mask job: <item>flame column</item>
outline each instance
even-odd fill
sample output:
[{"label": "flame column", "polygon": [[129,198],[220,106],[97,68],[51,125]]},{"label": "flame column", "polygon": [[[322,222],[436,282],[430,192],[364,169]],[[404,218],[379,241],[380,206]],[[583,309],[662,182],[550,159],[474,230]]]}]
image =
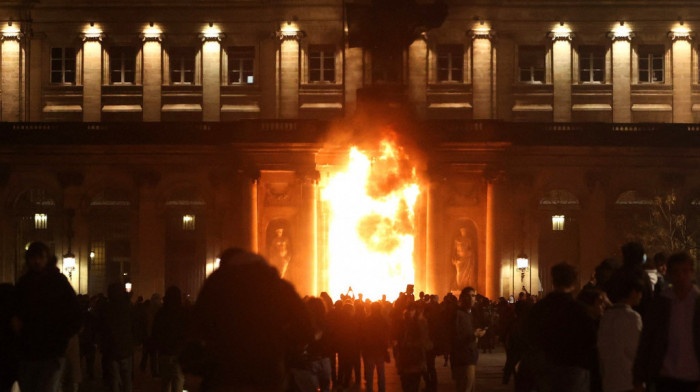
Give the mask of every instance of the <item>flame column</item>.
[{"label": "flame column", "polygon": [[82,66],[83,74],[83,121],[88,122],[99,122],[101,118],[102,69],[102,47],[101,43],[104,36],[101,32],[91,32],[82,34],[83,46],[83,62]]},{"label": "flame column", "polygon": [[550,36],[553,40],[553,48],[552,52],[553,62],[553,121],[558,122],[570,122],[572,113],[571,109],[572,77],[572,53],[571,42],[573,38],[573,32],[561,30],[550,33]]},{"label": "flame column", "polygon": [[161,92],[162,86],[162,33],[158,32],[147,32],[142,35],[143,47],[143,121],[152,121],[156,122],[161,120],[161,110],[162,96]]},{"label": "flame column", "polygon": [[692,77],[692,47],[691,43],[692,39],[692,34],[688,31],[673,31],[668,34],[672,41],[672,73],[673,95],[673,122],[678,123],[689,123],[693,122],[691,95]]},{"label": "flame column", "polygon": [[493,31],[486,28],[479,28],[471,31],[472,39],[472,53],[473,75],[472,79],[473,97],[473,119],[491,119],[493,115],[493,49],[492,45]]},{"label": "flame column", "polygon": [[22,81],[21,73],[22,65],[22,54],[21,41],[23,37],[22,33],[18,31],[6,31],[1,34],[2,44],[1,81],[2,101],[2,108],[1,117],[2,121],[20,121],[21,117],[21,109],[20,104],[23,100],[21,87]]},{"label": "flame column", "polygon": [[613,97],[613,123],[628,123],[632,121],[631,102],[631,40],[634,36],[634,34],[621,26],[617,30],[610,33],[609,36],[613,41],[612,48],[612,75]]},{"label": "flame column", "polygon": [[203,121],[220,121],[221,111],[221,41],[223,34],[213,31],[209,31],[199,36],[203,41],[202,52],[202,107]]},{"label": "flame column", "polygon": [[288,31],[284,30],[276,33],[281,42],[279,51],[278,78],[278,116],[282,118],[296,118],[298,114],[299,102],[300,64],[300,41],[304,36],[303,31],[294,30]]}]

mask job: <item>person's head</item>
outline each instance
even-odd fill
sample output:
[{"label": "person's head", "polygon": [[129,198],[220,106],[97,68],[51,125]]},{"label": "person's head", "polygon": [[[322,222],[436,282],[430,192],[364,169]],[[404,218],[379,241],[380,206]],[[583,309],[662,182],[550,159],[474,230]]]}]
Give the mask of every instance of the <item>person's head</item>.
[{"label": "person's head", "polygon": [[111,302],[117,302],[127,300],[126,292],[124,284],[120,283],[113,283],[108,286],[108,300]]},{"label": "person's head", "polygon": [[663,252],[658,252],[660,253],[656,253],[653,259],[655,268],[656,268],[657,272],[661,274],[662,275],[666,275],[667,269],[667,257],[665,253]]},{"label": "person's head", "polygon": [[248,252],[240,248],[228,248],[221,253],[219,257],[220,261],[220,268],[236,265],[243,265],[260,263],[267,264],[264,258],[256,254]]},{"label": "person's head", "polygon": [[630,242],[624,245],[623,245],[621,249],[623,257],[623,265],[626,267],[631,267],[642,266],[645,261],[645,252],[643,247],[641,243],[635,242]]},{"label": "person's head", "polygon": [[49,247],[45,244],[41,242],[34,242],[30,244],[25,253],[25,262],[29,270],[35,272],[39,272],[44,271],[49,263],[49,257],[50,251]]},{"label": "person's head", "polygon": [[561,262],[553,266],[551,269],[552,280],[554,288],[557,291],[570,292],[574,290],[576,281],[578,277],[577,271],[575,267],[565,262]]},{"label": "person's head", "polygon": [[675,290],[677,288],[683,290],[691,289],[695,267],[695,261],[689,253],[685,252],[679,252],[670,256],[667,261],[667,268],[668,270],[667,275]]},{"label": "person's head", "polygon": [[582,290],[577,297],[577,300],[584,305],[590,317],[595,320],[599,320],[602,316],[605,309],[606,303],[606,298],[605,293],[601,290],[594,288]]},{"label": "person's head", "polygon": [[631,306],[638,306],[641,301],[645,286],[645,282],[643,278],[632,271],[624,270],[620,270],[612,279],[608,289],[608,296],[613,303],[625,303]]},{"label": "person's head", "polygon": [[180,289],[176,286],[171,286],[167,288],[163,301],[164,306],[182,306],[182,294]]},{"label": "person's head", "polygon": [[596,286],[601,287],[605,286],[613,274],[615,270],[614,266],[616,261],[613,259],[605,259],[595,268]]},{"label": "person's head", "polygon": [[459,300],[460,306],[461,306],[467,309],[471,308],[475,305],[476,301],[476,297],[477,295],[476,290],[472,287],[465,287],[460,293]]}]

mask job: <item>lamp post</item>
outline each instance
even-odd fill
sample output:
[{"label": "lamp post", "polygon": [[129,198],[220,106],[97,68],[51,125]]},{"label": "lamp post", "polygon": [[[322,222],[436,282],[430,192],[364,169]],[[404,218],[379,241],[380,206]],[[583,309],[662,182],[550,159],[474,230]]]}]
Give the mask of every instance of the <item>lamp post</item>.
[{"label": "lamp post", "polygon": [[529,267],[529,261],[528,256],[524,253],[522,253],[516,257],[516,265],[519,270],[520,270],[521,274],[521,282],[523,290],[527,291],[525,288],[524,282],[525,274],[526,271]]}]

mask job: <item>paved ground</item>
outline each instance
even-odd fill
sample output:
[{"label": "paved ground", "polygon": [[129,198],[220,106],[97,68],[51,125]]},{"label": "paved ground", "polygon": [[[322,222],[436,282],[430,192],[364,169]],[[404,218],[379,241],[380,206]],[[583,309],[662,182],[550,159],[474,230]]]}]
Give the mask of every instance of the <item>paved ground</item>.
[{"label": "paved ground", "polygon": [[[477,371],[477,381],[476,392],[499,392],[512,391],[512,385],[502,385],[501,380],[502,368],[505,361],[505,355],[502,349],[490,354],[481,354]],[[148,372],[143,373],[139,370],[137,364],[134,375],[134,392],[160,392],[160,384],[159,379],[152,378]],[[449,368],[444,366],[443,358],[439,357],[436,362],[438,375],[438,392],[454,392],[454,387]],[[386,374],[387,392],[401,392],[399,377],[393,363],[387,365]],[[84,380],[80,388],[80,392],[102,392],[108,390],[98,378],[94,380]],[[198,392],[199,380],[188,377],[185,388],[189,392]],[[347,392],[364,392],[364,386],[362,388],[356,387]],[[136,358],[140,359],[140,353],[137,353]],[[13,392],[19,391],[14,388]]]}]

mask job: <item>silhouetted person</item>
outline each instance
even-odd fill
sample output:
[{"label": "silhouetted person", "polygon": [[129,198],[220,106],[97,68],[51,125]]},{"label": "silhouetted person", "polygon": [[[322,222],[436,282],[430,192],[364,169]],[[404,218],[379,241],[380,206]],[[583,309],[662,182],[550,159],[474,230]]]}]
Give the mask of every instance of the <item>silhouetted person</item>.
[{"label": "silhouetted person", "polygon": [[642,317],[631,307],[638,305],[641,300],[644,287],[644,282],[633,274],[627,273],[618,276],[616,280],[611,283],[609,294],[614,305],[606,310],[601,320],[598,335],[598,348],[602,390],[606,392],[621,392],[633,390],[633,383],[632,370],[642,328]]},{"label": "silhouetted person", "polygon": [[357,309],[351,303],[345,303],[342,307],[339,316],[337,327],[338,371],[339,385],[347,388],[353,384],[353,372],[354,374],[354,383],[360,385],[361,381],[361,374],[360,366],[361,358],[360,335],[360,327],[356,313]]},{"label": "silhouetted person", "polygon": [[16,294],[15,289],[10,283],[4,283],[0,285],[0,348],[0,388],[0,392],[9,392],[14,384],[17,380],[18,360],[18,341],[16,332]]},{"label": "silhouetted person", "polygon": [[654,294],[652,284],[646,271],[644,265],[646,261],[646,255],[643,246],[639,243],[631,242],[622,246],[621,250],[623,255],[623,264],[621,268],[614,273],[611,279],[615,278],[615,274],[631,273],[641,279],[645,282],[645,286],[642,299],[639,306],[634,307],[634,310],[638,312],[644,318],[653,298]]},{"label": "silhouetted person", "polygon": [[366,392],[372,392],[374,389],[374,374],[376,368],[377,378],[377,392],[385,392],[386,388],[385,381],[385,363],[389,358],[388,348],[389,346],[389,326],[382,313],[382,305],[378,302],[374,302],[370,308],[370,313],[366,319],[363,326],[363,340],[362,351],[364,362],[364,368],[366,384]]},{"label": "silhouetted person", "polygon": [[195,335],[203,345],[201,366],[192,367],[193,371],[201,374],[203,378],[202,391],[215,391],[282,391],[287,373],[285,358],[286,353],[298,350],[313,339],[313,330],[308,313],[301,299],[291,284],[280,278],[278,272],[261,257],[238,249],[228,249],[221,256],[221,267],[206,280],[194,307],[193,321],[195,326]]},{"label": "silhouetted person", "polygon": [[643,391],[643,385],[655,384],[657,392],[675,392],[696,391],[700,383],[700,302],[698,298],[700,291],[693,281],[695,274],[695,260],[687,253],[678,253],[669,257],[667,264],[668,271],[667,275],[672,285],[655,298],[644,321],[641,338],[634,365],[634,381],[636,390]]},{"label": "silhouetted person", "polygon": [[594,323],[584,306],[575,300],[572,295],[578,277],[575,267],[565,263],[553,265],[551,271],[554,291],[533,306],[526,320],[524,330],[528,345],[527,359],[533,366],[535,378],[539,392],[588,392],[590,385],[590,373],[596,354],[596,332]]},{"label": "silhouetted person", "polygon": [[178,358],[182,351],[186,342],[188,323],[188,317],[182,303],[182,295],[180,289],[175,286],[171,286],[166,291],[163,301],[163,305],[156,315],[153,323],[152,336],[155,346],[159,354],[159,372],[161,379],[161,392],[178,392],[183,390],[184,384],[184,376]]},{"label": "silhouetted person", "polygon": [[61,372],[65,363],[65,353],[70,337],[77,333],[81,323],[80,310],[75,293],[67,279],[56,266],[54,257],[53,262],[48,248],[44,243],[35,242],[30,245],[25,253],[27,272],[18,281],[16,286],[18,302],[17,312],[20,331],[19,346],[20,361],[19,366],[19,384],[22,392],[47,391],[59,391]]},{"label": "silhouetted person", "polygon": [[473,310],[476,300],[476,292],[474,288],[470,287],[466,287],[460,292],[458,308],[454,314],[451,324],[451,347],[450,356],[452,377],[455,382],[457,392],[470,392],[474,391],[476,374],[475,370],[478,357],[477,341],[479,337],[484,337],[485,331],[476,327],[477,321]]},{"label": "silhouetted person", "polygon": [[422,317],[415,302],[409,301],[406,305],[403,316],[403,320],[397,329],[397,344],[394,351],[396,363],[396,367],[400,377],[401,385],[403,392],[418,392],[422,375],[426,370],[426,352],[430,347],[427,323]]},{"label": "silhouetted person", "polygon": [[653,291],[655,296],[660,294],[667,287],[665,279],[666,269],[666,260],[667,258],[665,253],[661,252],[655,254],[652,261],[647,268],[646,271],[649,276],[652,285]]},{"label": "silhouetted person", "polygon": [[101,312],[99,327],[101,352],[103,356],[103,363],[107,368],[107,379],[111,392],[132,392],[132,377],[134,344],[134,324],[133,309],[126,292],[123,284],[114,283],[108,286],[108,300]]},{"label": "silhouetted person", "polygon": [[310,298],[305,302],[316,331],[315,337],[314,341],[310,343],[307,349],[309,365],[310,370],[316,377],[318,381],[320,392],[329,392],[331,381],[331,365],[330,358],[333,354],[333,350],[331,346],[331,336],[326,316],[327,315],[324,300],[317,298]]}]

